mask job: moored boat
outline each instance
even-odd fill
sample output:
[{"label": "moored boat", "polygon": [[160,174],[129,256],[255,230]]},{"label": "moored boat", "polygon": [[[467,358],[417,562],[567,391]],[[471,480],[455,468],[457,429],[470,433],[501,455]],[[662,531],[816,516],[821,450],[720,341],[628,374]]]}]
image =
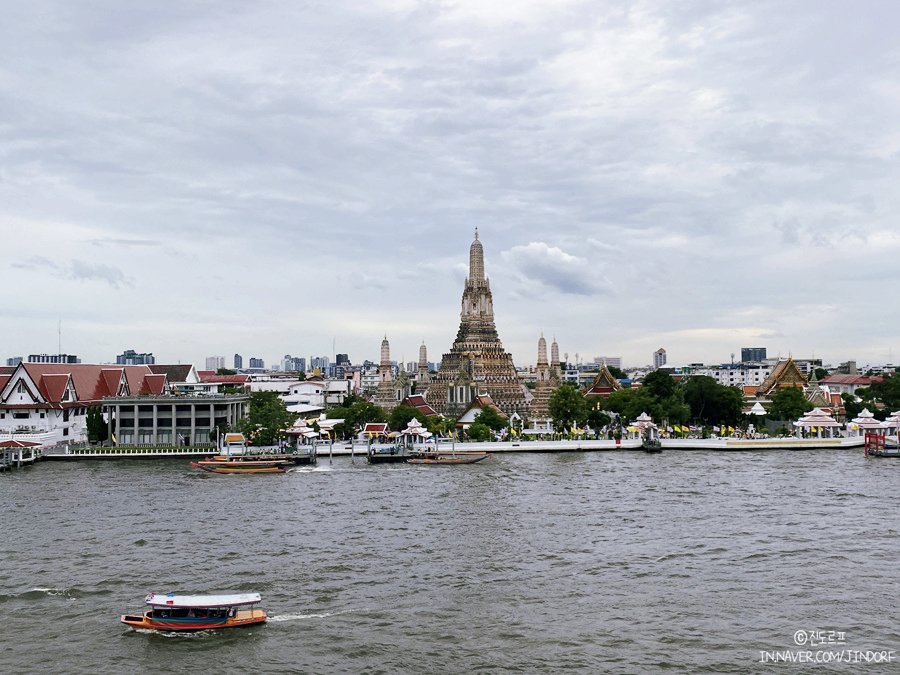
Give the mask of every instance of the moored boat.
[{"label": "moored boat", "polygon": [[208,459],[221,462],[246,462],[250,461],[281,462],[287,464],[301,465],[304,464],[315,464],[317,459],[315,446],[307,446],[301,451],[290,453],[270,453],[239,455],[217,455]]},{"label": "moored boat", "polygon": [[641,446],[644,451],[648,453],[657,453],[662,452],[662,445],[660,440],[656,439],[657,440],[644,439]]},{"label": "moored boat", "polygon": [[453,452],[449,453],[433,451],[427,451],[423,452],[416,452],[407,460],[409,464],[426,464],[449,465],[470,464],[479,462],[492,456],[492,453],[480,452]]},{"label": "moored boat", "polygon": [[367,458],[368,462],[373,464],[386,463],[403,463],[408,461],[411,457],[410,453],[404,448],[394,446],[387,448],[378,448],[370,446],[367,451]]},{"label": "moored boat", "polygon": [[285,473],[287,469],[287,462],[283,460],[267,460],[263,461],[232,458],[223,459],[212,458],[195,462],[191,461],[191,466],[201,469],[208,472],[224,474],[239,473]]},{"label": "moored boat", "polygon": [[151,593],[145,597],[145,609],[137,614],[126,614],[121,617],[122,622],[136,629],[140,628],[169,631],[196,631],[214,628],[225,628],[257,624],[266,621],[267,615],[265,611],[255,607],[262,600],[259,593],[228,594],[216,595],[178,595],[174,594],[160,595]]},{"label": "moored boat", "polygon": [[865,435],[864,450],[866,456],[900,458],[900,444],[897,437],[886,436],[886,434],[872,433],[867,432]]}]

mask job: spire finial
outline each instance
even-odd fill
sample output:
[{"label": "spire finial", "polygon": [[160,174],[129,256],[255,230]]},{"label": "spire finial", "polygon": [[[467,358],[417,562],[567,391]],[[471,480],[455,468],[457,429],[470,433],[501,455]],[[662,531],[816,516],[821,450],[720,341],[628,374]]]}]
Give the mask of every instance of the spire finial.
[{"label": "spire finial", "polygon": [[475,239],[477,240],[479,238],[478,234],[478,230],[476,226],[475,231]]}]

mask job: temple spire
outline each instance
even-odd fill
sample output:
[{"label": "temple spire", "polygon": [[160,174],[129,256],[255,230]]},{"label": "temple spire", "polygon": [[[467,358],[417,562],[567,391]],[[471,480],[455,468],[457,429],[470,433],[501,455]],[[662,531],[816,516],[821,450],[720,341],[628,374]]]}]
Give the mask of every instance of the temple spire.
[{"label": "temple spire", "polygon": [[470,247],[469,281],[475,283],[484,281],[484,270],[483,247],[478,238],[477,228],[475,234],[475,239]]}]

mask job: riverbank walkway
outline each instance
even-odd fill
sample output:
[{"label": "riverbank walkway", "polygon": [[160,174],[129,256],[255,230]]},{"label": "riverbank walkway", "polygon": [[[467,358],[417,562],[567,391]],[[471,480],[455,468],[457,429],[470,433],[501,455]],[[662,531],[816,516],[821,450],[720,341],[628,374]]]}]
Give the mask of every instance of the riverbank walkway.
[{"label": "riverbank walkway", "polygon": [[[662,450],[696,450],[717,451],[855,449],[864,447],[864,436],[843,438],[799,438],[795,437],[748,439],[722,437],[703,439],[678,438],[662,439]],[[425,448],[446,453],[456,451],[507,453],[525,453],[642,451],[640,439],[603,440],[583,439],[579,440],[543,440],[457,443],[450,441],[441,441],[436,444],[427,444]],[[62,445],[43,449],[38,457],[49,460],[109,459],[207,456],[217,452],[216,446],[170,447],[134,446],[123,447],[69,446]],[[320,459],[329,456],[367,456],[368,442],[356,442],[317,443],[317,453]],[[249,452],[274,451],[274,448],[248,448]],[[372,444],[376,448],[390,448],[392,444]]]}]

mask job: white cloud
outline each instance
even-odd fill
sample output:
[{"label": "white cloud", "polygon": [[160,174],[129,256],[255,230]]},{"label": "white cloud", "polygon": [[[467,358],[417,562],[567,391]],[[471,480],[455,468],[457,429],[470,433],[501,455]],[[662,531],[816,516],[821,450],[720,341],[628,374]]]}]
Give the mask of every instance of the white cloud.
[{"label": "white cloud", "polygon": [[511,275],[530,292],[534,292],[538,289],[545,289],[564,294],[591,295],[607,290],[608,281],[602,278],[586,259],[571,255],[556,247],[551,247],[542,242],[531,242],[525,246],[516,246],[500,255],[506,268],[505,272]]}]

